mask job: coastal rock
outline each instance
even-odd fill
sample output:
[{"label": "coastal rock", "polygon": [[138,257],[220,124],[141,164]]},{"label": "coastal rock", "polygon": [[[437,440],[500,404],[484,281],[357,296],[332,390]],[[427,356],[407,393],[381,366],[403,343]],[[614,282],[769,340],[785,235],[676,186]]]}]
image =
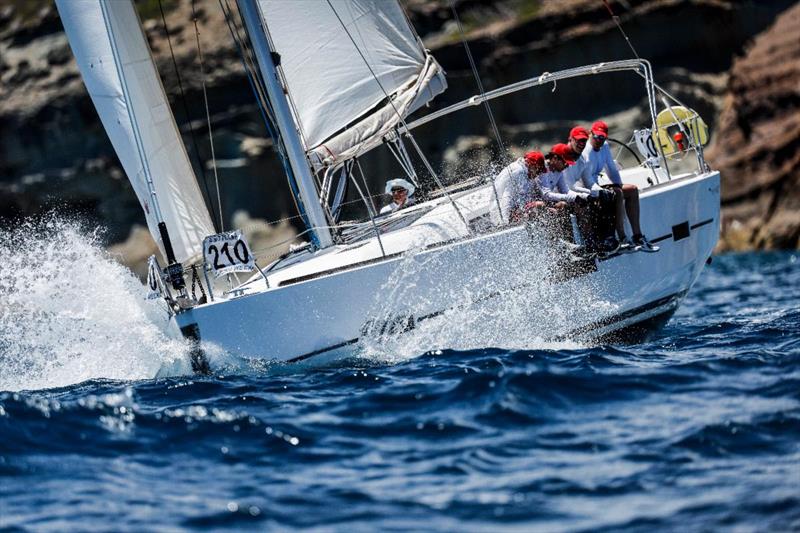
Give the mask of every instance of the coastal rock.
[{"label": "coastal rock", "polygon": [[723,235],[720,244],[721,250],[800,248],[800,39],[797,32],[800,27],[800,3],[776,18],[775,23],[755,39],[744,56],[734,62],[714,144],[707,151],[708,160],[722,172]]},{"label": "coastal rock", "polygon": [[[56,203],[106,227],[108,243],[125,241],[133,225],[145,222],[137,201],[122,172],[78,73],[54,6],[48,0],[29,0],[0,8],[0,187],[6,196],[0,204],[0,216],[27,216]],[[221,196],[225,219],[232,222],[236,207],[245,209],[255,217],[274,221],[293,209],[280,162],[274,155],[217,0],[165,1],[166,25],[152,2],[136,2],[175,117],[207,198]],[[792,1],[778,0],[769,3],[716,0],[628,0],[609,2],[641,56],[655,63],[657,81],[706,117],[713,130],[731,60],[747,40],[767,27]],[[598,61],[631,57],[631,52],[602,3],[595,0],[548,2],[517,0],[455,0],[455,6],[487,90],[540,73]],[[618,132],[641,123],[641,82],[636,79],[621,83],[592,86],[594,98],[561,82],[552,96],[549,88],[494,101],[492,107],[507,144],[516,149],[553,143],[570,121],[606,117]],[[448,74],[450,89],[431,104],[433,111],[477,93],[449,0],[401,0],[413,24]],[[476,148],[492,145],[493,134],[481,108],[460,120],[447,120],[418,133],[419,143],[435,167],[453,169],[457,174],[493,171]],[[745,196],[736,203],[725,189],[726,213],[741,212],[737,227],[748,227],[754,218],[744,212],[763,210],[763,201]],[[769,231],[785,232],[786,218],[780,216],[747,243],[753,246],[779,246]],[[218,172],[212,172],[203,88],[208,95]],[[381,160],[376,166],[382,171],[369,178],[371,192],[380,191],[390,161]],[[194,18],[203,48],[203,72],[201,77]],[[105,161],[103,168],[93,168],[91,161]],[[469,157],[459,158],[462,148]],[[742,121],[757,113],[754,109]]]}]

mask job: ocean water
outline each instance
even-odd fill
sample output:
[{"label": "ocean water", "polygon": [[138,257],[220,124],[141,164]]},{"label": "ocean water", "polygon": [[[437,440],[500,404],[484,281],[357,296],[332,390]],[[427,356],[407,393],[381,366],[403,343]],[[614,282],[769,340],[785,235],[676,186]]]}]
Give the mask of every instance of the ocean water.
[{"label": "ocean water", "polygon": [[0,529],[43,531],[88,530],[360,530],[577,531],[603,529],[622,531],[683,530],[791,531],[800,529],[800,253],[733,254],[716,257],[661,335],[649,343],[632,346],[584,346],[574,343],[546,343],[488,324],[494,334],[481,337],[477,322],[468,331],[441,329],[449,345],[430,352],[431,332],[380,347],[363,345],[350,361],[320,369],[268,365],[257,367],[218,364],[211,378],[190,375],[183,340],[167,327],[163,309],[143,301],[142,285],[103,254],[96,237],[79,226],[54,219],[0,234],[0,466]]}]

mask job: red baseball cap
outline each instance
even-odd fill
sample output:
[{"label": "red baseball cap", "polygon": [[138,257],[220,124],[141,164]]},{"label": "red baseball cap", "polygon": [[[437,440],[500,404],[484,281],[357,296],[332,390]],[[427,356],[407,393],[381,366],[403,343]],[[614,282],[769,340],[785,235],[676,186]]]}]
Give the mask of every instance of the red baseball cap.
[{"label": "red baseball cap", "polygon": [[608,135],[608,128],[607,124],[603,121],[597,121],[592,124],[592,133],[599,136],[600,135],[607,137]]},{"label": "red baseball cap", "polygon": [[589,139],[589,133],[584,127],[580,126],[575,126],[570,132],[569,137],[578,140],[585,139]]},{"label": "red baseball cap", "polygon": [[544,156],[541,152],[537,151],[531,151],[526,153],[524,157],[526,164],[530,167],[543,168],[545,160]]},{"label": "red baseball cap", "polygon": [[573,158],[573,153],[571,149],[568,144],[562,143],[558,143],[553,146],[550,151],[548,155],[556,155],[562,158],[567,164],[571,165],[575,163],[575,161]]}]

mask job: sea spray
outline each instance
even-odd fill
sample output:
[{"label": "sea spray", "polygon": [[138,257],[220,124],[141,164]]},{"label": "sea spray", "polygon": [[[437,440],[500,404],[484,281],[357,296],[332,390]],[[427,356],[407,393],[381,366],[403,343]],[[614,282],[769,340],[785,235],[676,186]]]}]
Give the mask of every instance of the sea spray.
[{"label": "sea spray", "polygon": [[131,272],[108,257],[100,244],[98,231],[89,231],[76,222],[52,214],[39,220],[27,220],[13,228],[0,230],[0,325],[0,391],[59,387],[95,378],[130,380],[152,378],[167,368],[172,372],[187,372],[186,346],[179,333],[169,328],[167,312],[162,302],[145,300],[145,289]]},{"label": "sea spray", "polygon": [[[498,244],[483,256],[464,254],[455,259],[433,256],[424,260],[420,254],[408,253],[379,293],[369,314],[371,322],[380,326],[367,329],[359,344],[359,355],[375,361],[390,362],[401,361],[427,351],[450,349],[466,350],[493,347],[509,349],[577,348],[584,339],[562,336],[566,332],[599,316],[606,316],[615,309],[615,304],[597,298],[598,292],[588,277],[579,277],[573,281],[560,279],[564,269],[572,267],[565,259],[568,252],[562,243],[552,238],[554,232],[540,221],[528,225],[526,236],[518,240],[512,249]],[[439,271],[449,281],[420,290],[419,281],[424,271]],[[434,316],[425,316],[431,301],[444,301],[451,305]]]}]

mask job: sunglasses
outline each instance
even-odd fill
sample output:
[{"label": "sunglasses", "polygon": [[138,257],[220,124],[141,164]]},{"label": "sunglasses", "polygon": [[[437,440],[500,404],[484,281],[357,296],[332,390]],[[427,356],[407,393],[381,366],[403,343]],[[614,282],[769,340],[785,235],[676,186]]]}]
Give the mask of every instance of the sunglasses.
[{"label": "sunglasses", "polygon": [[406,189],[400,188],[396,188],[398,189],[392,189],[391,192],[393,194],[401,193],[405,193],[407,192]]},{"label": "sunglasses", "polygon": [[592,136],[594,140],[601,142],[604,142],[607,138],[606,136],[600,135],[595,135],[593,134]]}]

